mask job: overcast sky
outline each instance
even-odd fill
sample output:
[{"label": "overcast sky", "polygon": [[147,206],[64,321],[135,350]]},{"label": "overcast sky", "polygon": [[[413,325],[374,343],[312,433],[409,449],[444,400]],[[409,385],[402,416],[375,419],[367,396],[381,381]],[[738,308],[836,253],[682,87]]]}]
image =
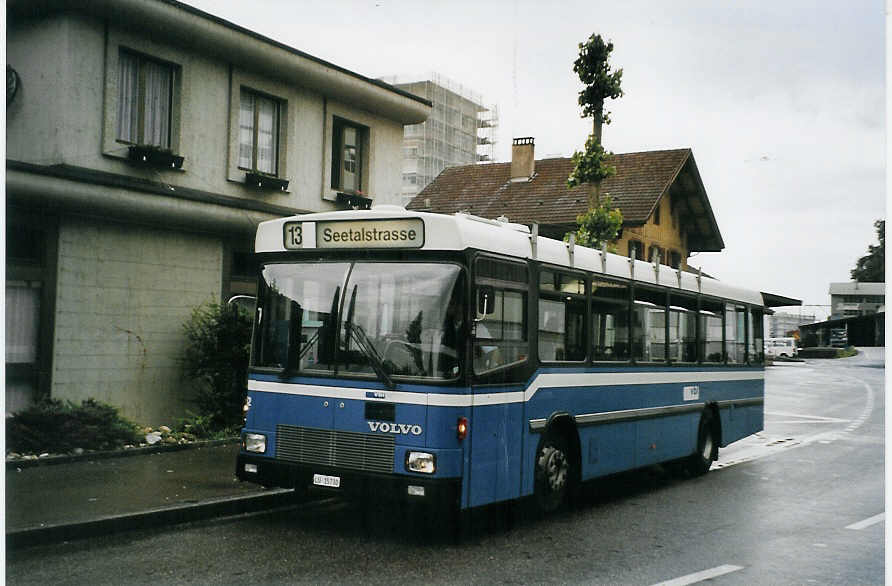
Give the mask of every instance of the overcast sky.
[{"label": "overcast sky", "polygon": [[[623,97],[607,103],[614,122],[604,130],[604,147],[616,153],[691,147],[726,246],[722,253],[700,253],[688,262],[729,283],[802,299],[804,304],[829,305],[828,283],[849,280],[849,271],[875,240],[874,220],[885,217],[885,15],[883,1],[672,1],[579,2],[390,0],[309,2],[290,0],[259,0],[247,11],[242,0],[187,0],[189,4],[325,60],[370,77],[436,72],[466,87],[500,110],[496,159],[509,161],[512,137],[534,136],[537,157],[568,156],[583,146],[592,122],[579,116],[576,96],[581,86],[572,69],[579,43],[595,32],[616,44],[610,63],[623,71]],[[826,308],[805,307],[802,312],[826,316]]]}]

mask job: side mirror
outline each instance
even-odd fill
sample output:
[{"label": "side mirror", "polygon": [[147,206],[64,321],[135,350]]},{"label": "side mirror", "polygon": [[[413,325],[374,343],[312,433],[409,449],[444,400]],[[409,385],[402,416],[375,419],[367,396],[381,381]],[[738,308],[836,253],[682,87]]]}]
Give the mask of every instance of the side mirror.
[{"label": "side mirror", "polygon": [[234,305],[240,309],[245,309],[252,313],[256,304],[256,297],[247,295],[234,295],[227,301],[227,305]]},{"label": "side mirror", "polygon": [[480,315],[489,315],[494,313],[494,290],[492,286],[481,286],[478,288],[477,303],[477,313]]}]

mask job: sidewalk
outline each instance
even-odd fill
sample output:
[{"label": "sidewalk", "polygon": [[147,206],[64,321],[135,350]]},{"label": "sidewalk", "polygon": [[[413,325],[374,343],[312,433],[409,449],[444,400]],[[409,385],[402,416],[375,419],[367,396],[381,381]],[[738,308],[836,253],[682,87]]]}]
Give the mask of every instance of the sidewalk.
[{"label": "sidewalk", "polygon": [[236,480],[234,472],[238,443],[124,457],[77,461],[28,467],[7,466],[5,522],[8,548],[60,541],[125,530],[151,527],[248,512],[292,503],[291,491],[268,489]]}]

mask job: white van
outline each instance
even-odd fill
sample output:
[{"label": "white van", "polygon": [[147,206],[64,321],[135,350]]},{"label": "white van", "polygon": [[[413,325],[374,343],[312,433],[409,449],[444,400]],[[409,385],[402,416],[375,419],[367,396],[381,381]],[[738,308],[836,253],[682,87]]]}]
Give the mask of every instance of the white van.
[{"label": "white van", "polygon": [[764,341],[764,349],[766,357],[775,357],[792,358],[797,356],[798,352],[796,344],[796,339],[792,337],[785,337],[781,338],[769,338]]}]

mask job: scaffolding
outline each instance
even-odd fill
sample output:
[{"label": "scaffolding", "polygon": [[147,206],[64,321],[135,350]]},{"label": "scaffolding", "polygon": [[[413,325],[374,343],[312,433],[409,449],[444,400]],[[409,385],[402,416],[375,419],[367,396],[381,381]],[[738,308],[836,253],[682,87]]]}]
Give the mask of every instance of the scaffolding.
[{"label": "scaffolding", "polygon": [[391,76],[381,80],[432,102],[433,111],[425,123],[404,126],[401,200],[405,205],[447,167],[493,161],[498,130],[498,108],[494,106],[484,106],[480,95],[437,73],[421,76]]}]

